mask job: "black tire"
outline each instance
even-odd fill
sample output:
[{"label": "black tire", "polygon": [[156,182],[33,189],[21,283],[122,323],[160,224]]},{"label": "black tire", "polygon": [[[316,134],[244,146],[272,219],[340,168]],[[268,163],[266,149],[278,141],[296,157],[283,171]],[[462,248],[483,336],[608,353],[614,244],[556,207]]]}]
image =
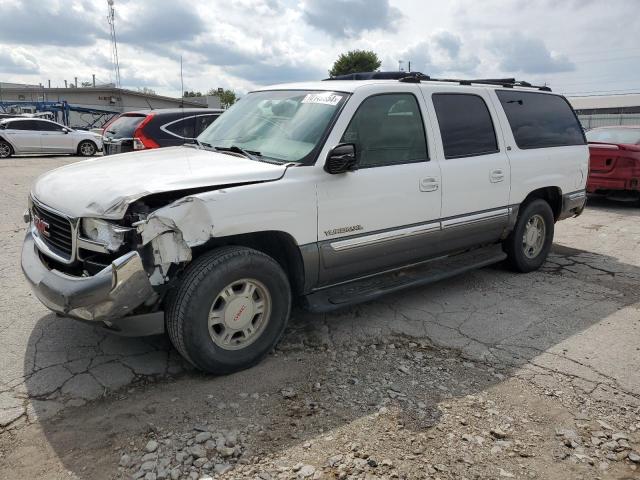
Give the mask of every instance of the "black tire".
[{"label": "black tire", "polygon": [[11,145],[7,142],[3,140],[0,140],[0,159],[12,157],[10,156],[13,155],[14,151]]},{"label": "black tire", "polygon": [[79,143],[77,150],[77,153],[81,156],[89,157],[95,155],[97,151],[97,145],[93,142],[89,140],[84,140]]},{"label": "black tire", "polygon": [[[554,216],[550,206],[544,199],[535,199],[523,206],[519,213],[515,228],[503,243],[503,247],[508,256],[507,260],[511,267],[516,271],[525,273],[537,270],[545,261],[552,246],[554,234]],[[541,249],[535,256],[531,257],[526,254],[523,237],[528,223],[536,216],[544,222],[544,238]]]},{"label": "black tire", "polygon": [[[263,253],[249,248],[230,246],[220,248],[201,256],[189,266],[181,282],[168,297],[165,318],[168,335],[175,348],[191,363],[198,369],[217,375],[227,374],[248,368],[256,364],[273,349],[282,336],[290,315],[292,298],[290,284],[284,271],[274,259]],[[264,326],[249,344],[236,350],[226,350],[215,343],[209,329],[209,316],[214,303],[223,290],[232,283],[247,278],[254,279],[267,289],[270,296],[270,313]]]}]

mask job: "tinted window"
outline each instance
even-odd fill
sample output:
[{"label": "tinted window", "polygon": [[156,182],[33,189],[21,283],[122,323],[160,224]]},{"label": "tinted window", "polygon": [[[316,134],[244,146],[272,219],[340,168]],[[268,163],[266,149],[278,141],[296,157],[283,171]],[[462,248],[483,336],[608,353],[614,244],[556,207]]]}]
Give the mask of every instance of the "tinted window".
[{"label": "tinted window", "polygon": [[145,115],[122,115],[107,127],[106,133],[107,133],[109,137],[116,138],[132,138],[135,130],[145,117]]},{"label": "tinted window", "polygon": [[444,150],[445,158],[452,158],[488,154],[498,152],[498,147],[493,123],[487,105],[480,96],[469,94],[432,94],[433,101],[440,129]]},{"label": "tinted window", "polygon": [[176,121],[175,120],[164,126],[164,129],[173,134],[181,138],[194,138],[194,117],[187,117]]},{"label": "tinted window", "polygon": [[195,126],[195,135],[196,137],[206,129],[219,115],[201,115],[196,117]]},{"label": "tinted window", "polygon": [[340,143],[355,143],[360,168],[427,161],[428,157],[423,121],[416,98],[410,94],[390,94],[371,97],[365,100],[357,110],[342,138]]},{"label": "tinted window", "polygon": [[11,122],[8,128],[19,130],[39,130],[39,122],[31,120],[22,120],[16,121]]},{"label": "tinted window", "polygon": [[621,144],[640,144],[640,128],[634,128],[622,127],[620,128],[612,127],[610,128],[599,128],[591,130],[586,133],[586,137],[589,142],[599,142]]},{"label": "tinted window", "polygon": [[64,127],[60,125],[51,122],[47,122],[41,121],[36,123],[38,127],[38,130],[43,131],[62,131]]},{"label": "tinted window", "polygon": [[496,92],[508,119],[517,145],[520,149],[525,149],[586,144],[582,129],[573,111],[567,101],[561,96],[540,93],[498,90]]}]

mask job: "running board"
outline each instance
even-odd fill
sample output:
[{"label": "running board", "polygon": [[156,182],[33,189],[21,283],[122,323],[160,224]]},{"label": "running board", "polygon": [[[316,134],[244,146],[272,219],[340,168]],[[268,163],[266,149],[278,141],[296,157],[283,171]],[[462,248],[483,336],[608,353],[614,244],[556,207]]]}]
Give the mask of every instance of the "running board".
[{"label": "running board", "polygon": [[487,266],[504,260],[507,256],[503,251],[501,245],[497,244],[450,256],[441,257],[409,267],[326,288],[310,293],[304,297],[306,310],[316,313],[330,312],[337,309],[371,300],[387,294],[407,288],[421,286],[454,276],[467,271]]}]

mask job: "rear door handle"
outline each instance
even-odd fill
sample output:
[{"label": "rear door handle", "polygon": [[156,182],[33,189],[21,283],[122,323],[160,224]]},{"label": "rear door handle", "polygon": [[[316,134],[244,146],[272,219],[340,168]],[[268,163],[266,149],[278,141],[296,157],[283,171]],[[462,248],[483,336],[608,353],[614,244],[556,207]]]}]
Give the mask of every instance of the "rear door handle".
[{"label": "rear door handle", "polygon": [[490,179],[491,183],[496,183],[501,182],[504,180],[505,176],[504,171],[501,169],[496,169],[490,172]]},{"label": "rear door handle", "polygon": [[420,191],[424,192],[428,192],[437,191],[439,188],[439,178],[435,177],[427,177],[422,179],[421,179],[419,183],[419,187]]}]

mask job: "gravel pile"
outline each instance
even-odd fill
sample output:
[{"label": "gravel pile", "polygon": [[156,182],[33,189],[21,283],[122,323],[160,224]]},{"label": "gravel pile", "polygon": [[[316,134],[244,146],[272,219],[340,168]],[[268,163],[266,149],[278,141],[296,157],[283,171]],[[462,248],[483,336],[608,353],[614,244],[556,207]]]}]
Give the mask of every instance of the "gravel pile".
[{"label": "gravel pile", "polygon": [[452,351],[433,349],[427,344],[398,340],[336,349],[321,345],[307,346],[284,344],[277,354],[296,361],[313,351],[324,359],[306,383],[286,384],[265,393],[239,392],[233,401],[220,402],[216,395],[208,395],[196,418],[184,416],[185,428],[162,432],[155,427],[146,439],[134,438],[120,453],[120,478],[192,480],[227,479],[288,480],[321,479],[411,479],[415,478],[463,480],[494,478],[617,478],[622,474],[633,477],[640,470],[640,408],[591,403],[568,388],[540,388],[495,365],[471,362]]}]

